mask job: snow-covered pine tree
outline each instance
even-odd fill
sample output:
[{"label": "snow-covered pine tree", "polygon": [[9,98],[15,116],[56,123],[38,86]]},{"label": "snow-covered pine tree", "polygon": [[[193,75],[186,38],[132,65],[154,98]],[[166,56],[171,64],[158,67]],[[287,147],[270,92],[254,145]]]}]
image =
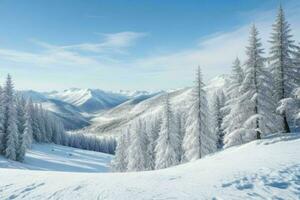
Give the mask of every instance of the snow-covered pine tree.
[{"label": "snow-covered pine tree", "polygon": [[230,76],[229,87],[225,89],[226,96],[226,100],[225,105],[222,109],[224,116],[222,124],[222,128],[224,131],[225,136],[230,133],[237,129],[242,127],[242,119],[240,115],[240,103],[238,100],[241,94],[240,92],[240,88],[244,79],[244,74],[243,69],[242,69],[240,60],[237,57],[234,62],[233,62],[231,74]]},{"label": "snow-covered pine tree", "polygon": [[222,149],[224,144],[224,140],[223,142],[224,136],[224,132],[222,126],[224,115],[223,111],[222,110],[225,104],[225,96],[222,90],[221,90],[214,93],[212,99],[212,119],[213,131],[217,138],[216,144],[217,148],[218,149]]},{"label": "snow-covered pine tree", "polygon": [[155,148],[157,141],[158,136],[159,134],[161,123],[161,118],[159,117],[155,117],[154,119],[150,121],[150,125],[149,125],[147,130],[148,138],[149,141],[147,149],[148,149],[148,153],[149,157],[148,162],[149,169],[154,170],[155,168],[155,159],[156,161],[155,152]]},{"label": "snow-covered pine tree", "polygon": [[17,116],[16,109],[16,105],[13,86],[12,80],[10,75],[7,76],[6,84],[4,90],[4,127],[5,147],[5,157],[12,160],[17,160],[18,144],[19,144],[18,137]]},{"label": "snow-covered pine tree", "polygon": [[4,93],[2,88],[0,85],[0,154],[4,154],[5,143],[4,130],[4,115],[5,117],[4,112]]},{"label": "snow-covered pine tree", "polygon": [[29,104],[31,111],[32,109],[31,115],[32,113],[32,123],[33,137],[36,142],[42,142],[42,136],[39,125],[39,120],[38,107],[35,103],[35,106],[31,100],[30,100]]},{"label": "snow-covered pine tree", "polygon": [[176,165],[179,163],[180,155],[179,156],[180,140],[179,133],[176,129],[175,121],[173,113],[170,105],[168,92],[165,97],[165,101],[164,108],[160,130],[155,149],[155,159],[156,157],[155,164],[155,169],[160,169],[165,168]]},{"label": "snow-covered pine tree", "polygon": [[185,128],[187,115],[186,112],[182,112],[180,111],[175,114],[176,118],[175,124],[177,125],[177,129],[179,137],[179,146],[178,144],[179,151],[178,149],[179,162],[182,162],[184,154],[182,146],[183,139],[185,135],[185,131],[186,127]]},{"label": "snow-covered pine tree", "polygon": [[18,135],[18,139],[17,156],[17,160],[21,162],[24,160],[26,149],[26,143],[24,133],[26,120],[25,111],[26,103],[25,99],[21,96],[18,96],[16,100],[17,100],[16,110],[17,114],[17,119]]},{"label": "snow-covered pine tree", "polygon": [[113,170],[119,172],[123,172],[127,171],[128,159],[128,138],[130,133],[129,132],[129,128],[127,128],[125,133],[120,136],[117,142],[117,146],[115,151],[115,155],[114,159],[112,163]]},{"label": "snow-covered pine tree", "polygon": [[43,109],[41,104],[37,105],[37,114],[39,118],[38,119],[39,128],[41,136],[41,142],[48,142],[47,139],[46,126],[46,122],[45,113],[44,109]]},{"label": "snow-covered pine tree", "polygon": [[24,139],[26,147],[26,148],[30,149],[33,141],[33,137],[32,122],[32,113],[33,111],[31,106],[32,104],[31,100],[28,100],[25,109],[25,128],[23,134]]},{"label": "snow-covered pine tree", "polygon": [[196,78],[196,85],[193,89],[191,107],[188,116],[186,124],[186,131],[185,136],[183,141],[184,159],[186,161],[190,161],[202,158],[206,154],[216,151],[216,145],[215,138],[211,132],[209,128],[209,119],[208,106],[205,92],[203,88],[204,84],[202,81],[202,76],[200,67],[198,67]]},{"label": "snow-covered pine tree", "polygon": [[128,154],[128,171],[138,171],[149,170],[148,161],[148,156],[147,145],[148,141],[147,136],[145,129],[144,122],[143,124],[142,119],[139,119],[133,124],[134,130],[130,132],[130,144]]},{"label": "snow-covered pine tree", "polygon": [[[300,72],[295,69],[295,65],[293,63],[292,55],[295,47],[294,42],[292,39],[291,31],[289,23],[286,21],[284,12],[282,7],[280,5],[278,12],[276,20],[273,26],[273,31],[271,35],[271,39],[270,41],[271,45],[270,54],[270,58],[269,58],[271,70],[273,75],[275,87],[275,95],[278,102],[290,97],[292,91],[295,87],[295,83],[300,79]],[[290,128],[288,122],[288,114],[284,111],[281,113],[284,132],[290,132]]]},{"label": "snow-covered pine tree", "polygon": [[243,119],[243,126],[227,135],[225,139],[226,147],[250,141],[256,139],[261,139],[261,134],[270,133],[278,128],[277,121],[277,117],[274,113],[275,103],[272,98],[272,83],[269,78],[270,76],[267,72],[264,65],[265,60],[262,56],[263,52],[262,45],[258,36],[258,32],[254,24],[251,28],[249,40],[249,45],[246,52],[247,58],[245,65],[245,77],[240,89],[241,95],[238,99],[239,103],[239,108],[241,119]]}]

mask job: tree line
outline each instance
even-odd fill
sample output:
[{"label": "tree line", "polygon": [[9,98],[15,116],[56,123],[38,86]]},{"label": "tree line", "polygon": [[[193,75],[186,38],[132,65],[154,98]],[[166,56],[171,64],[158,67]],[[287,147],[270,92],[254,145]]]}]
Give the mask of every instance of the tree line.
[{"label": "tree line", "polygon": [[246,48],[246,59],[243,63],[237,57],[233,63],[228,87],[215,93],[211,101],[211,106],[208,105],[207,96],[205,91],[200,66],[197,70],[196,77],[196,84],[192,90],[190,107],[186,112],[174,114],[170,102],[169,94],[165,94],[164,110],[154,119],[150,120],[140,118],[131,123],[119,138],[117,144],[115,157],[112,163],[113,170],[122,172],[129,171],[138,171],[160,169],[199,159],[208,154],[231,146],[241,144],[261,138],[268,134],[279,132],[289,133],[292,129],[291,125],[299,112],[300,99],[295,92],[300,89],[300,49],[292,38],[290,25],[286,20],[282,7],[280,6],[271,34],[270,41],[271,47],[269,51],[269,57],[264,57],[264,51],[258,31],[254,24],[251,28],[248,44]]}]

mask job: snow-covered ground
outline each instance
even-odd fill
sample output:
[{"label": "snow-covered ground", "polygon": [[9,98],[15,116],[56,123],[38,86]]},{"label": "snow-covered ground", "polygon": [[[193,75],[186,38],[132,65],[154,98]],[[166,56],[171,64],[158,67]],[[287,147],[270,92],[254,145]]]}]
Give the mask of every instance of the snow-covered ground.
[{"label": "snow-covered ground", "polygon": [[113,156],[112,155],[96,152],[83,150],[74,148],[51,144],[34,144],[32,149],[27,152],[26,157],[23,163],[9,161],[1,156],[0,157],[0,174],[1,172],[2,168],[25,169],[35,170],[52,171],[82,172],[109,172],[109,164]]},{"label": "snow-covered ground", "polygon": [[[112,199],[132,200],[141,199],[153,199],[158,200],[173,199],[188,200],[211,199],[219,200],[238,199],[300,199],[300,134],[293,134],[288,136],[272,137],[259,141],[255,141],[241,146],[236,146],[194,162],[189,163],[163,170],[144,172],[120,173],[79,173],[74,170],[66,169],[65,172],[26,170],[18,168],[32,168],[24,165],[33,165],[38,168],[46,164],[37,164],[39,159],[61,164],[65,158],[68,167],[71,163],[84,169],[97,167],[90,164],[97,162],[96,156],[102,164],[104,159],[108,162],[109,158],[101,159],[102,153],[98,158],[96,154],[64,147],[54,146],[58,154],[49,152],[49,147],[36,146],[29,154],[25,164],[13,165],[0,169],[0,199],[73,199],[97,199],[101,200]],[[49,170],[58,170],[64,168],[52,166]],[[70,152],[75,155],[72,159],[67,157]],[[5,166],[2,158],[1,167]],[[40,156],[36,155],[41,152]]]}]

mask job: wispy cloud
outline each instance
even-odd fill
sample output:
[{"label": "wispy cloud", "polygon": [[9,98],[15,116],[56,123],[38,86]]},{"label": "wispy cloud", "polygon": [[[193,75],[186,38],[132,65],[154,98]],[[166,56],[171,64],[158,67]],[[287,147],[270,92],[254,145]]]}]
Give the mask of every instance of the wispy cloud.
[{"label": "wispy cloud", "polygon": [[132,32],[126,31],[128,32],[123,32],[107,34],[98,34],[103,37],[102,41],[98,43],[86,43],[76,44],[72,45],[62,46],[63,49],[66,49],[78,51],[85,51],[97,53],[108,51],[110,52],[125,53],[125,49],[132,46],[133,45],[140,39],[148,35],[146,34],[148,33]]},{"label": "wispy cloud", "polygon": [[0,49],[0,57],[5,60],[11,61],[17,63],[31,64],[42,67],[46,65],[67,66],[74,66],[72,67],[81,66],[90,66],[99,67],[111,65],[120,62],[114,58],[114,55],[122,53],[123,54],[127,53],[127,48],[132,46],[140,39],[146,36],[146,33],[130,32],[118,32],[120,33],[102,34],[98,34],[102,36],[102,40],[97,43],[84,43],[68,45],[56,45],[50,44],[46,42],[35,39],[30,39],[30,43],[31,42],[41,48],[40,52],[36,53],[20,51],[11,49]]}]

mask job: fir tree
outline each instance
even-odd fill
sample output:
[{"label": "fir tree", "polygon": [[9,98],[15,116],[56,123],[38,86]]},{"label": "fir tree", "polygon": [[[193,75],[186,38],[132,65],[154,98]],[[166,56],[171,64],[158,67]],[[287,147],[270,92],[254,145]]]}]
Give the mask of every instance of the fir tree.
[{"label": "fir tree", "polygon": [[241,95],[240,88],[244,79],[244,74],[243,69],[242,69],[240,60],[237,57],[236,59],[233,63],[232,67],[232,71],[230,76],[229,87],[225,89],[227,97],[226,100],[225,105],[222,109],[224,116],[222,124],[222,128],[224,132],[225,135],[230,133],[237,129],[242,127],[242,124],[243,120],[241,116],[240,109],[241,111],[242,107],[238,99]]},{"label": "fir tree", "polygon": [[[300,74],[295,68],[292,57],[294,47],[294,41],[290,38],[292,38],[290,26],[286,20],[284,12],[280,5],[275,23],[273,25],[273,31],[270,42],[271,44],[270,54],[271,70],[273,75],[275,87],[275,95],[278,102],[286,98],[289,98],[293,89],[295,88],[295,83],[299,81]],[[288,115],[285,111],[281,113],[284,132],[290,132],[290,128],[288,122]]]},{"label": "fir tree", "polygon": [[201,71],[200,67],[198,67],[196,79],[196,87],[193,88],[192,100],[192,104],[190,110],[187,120],[186,127],[186,133],[183,142],[184,156],[184,160],[187,161],[195,160],[201,158],[205,155],[209,153],[214,152],[216,149],[215,137],[214,137],[209,128],[209,120],[208,107],[205,90],[203,89],[204,85],[202,79]]},{"label": "fir tree", "polygon": [[19,143],[18,138],[18,134],[17,119],[16,106],[13,85],[10,74],[9,76],[8,74],[4,91],[4,127],[5,147],[5,157],[10,159],[12,160],[16,160],[17,158],[18,147]]},{"label": "fir tree", "polygon": [[164,106],[164,110],[162,120],[161,126],[155,149],[156,154],[155,155],[156,158],[155,163],[155,169],[160,169],[169,167],[178,164],[180,158],[179,154],[180,140],[179,136],[178,131],[175,126],[174,117],[170,107],[169,96],[170,95],[166,94],[166,101]]},{"label": "fir tree", "polygon": [[149,168],[148,164],[147,143],[148,143],[147,134],[145,133],[145,129],[144,124],[141,119],[139,119],[135,122],[134,127],[134,131],[131,132],[130,137],[131,142],[130,143],[128,155],[128,171],[139,171],[148,170]]},{"label": "fir tree", "polygon": [[214,93],[212,101],[212,111],[213,129],[214,129],[213,131],[215,134],[217,138],[217,144],[216,142],[217,148],[218,149],[222,149],[224,144],[223,138],[224,136],[224,132],[222,126],[224,115],[222,111],[223,108],[225,103],[225,97],[223,91],[216,91],[218,92]]}]

